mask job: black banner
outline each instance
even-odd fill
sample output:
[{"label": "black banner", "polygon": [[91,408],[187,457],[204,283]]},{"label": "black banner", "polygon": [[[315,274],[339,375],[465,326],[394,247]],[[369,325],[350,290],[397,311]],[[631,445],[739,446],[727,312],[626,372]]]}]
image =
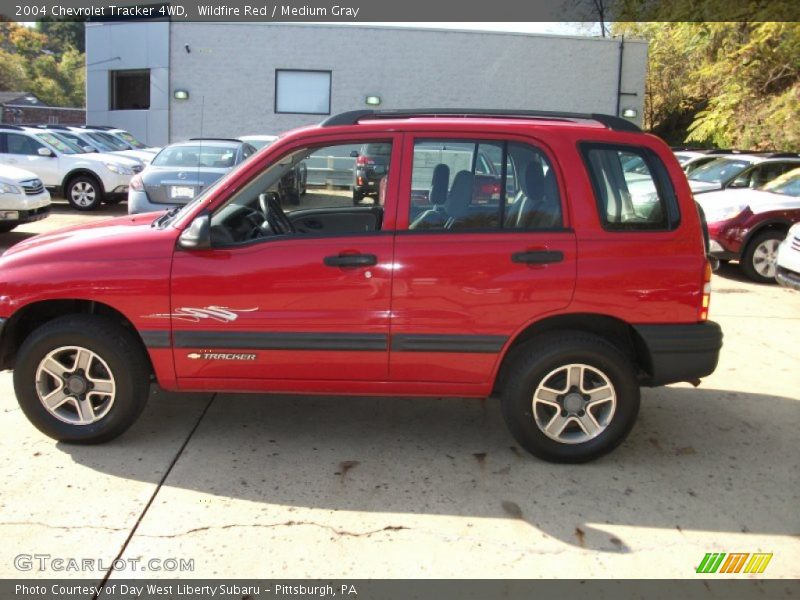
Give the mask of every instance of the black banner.
[{"label": "black banner", "polygon": [[795,0],[753,0],[737,2],[726,0],[640,0],[636,2],[624,0],[495,0],[488,2],[481,0],[441,0],[434,2],[427,0],[305,0],[177,0],[166,3],[120,1],[116,2],[98,2],[91,0],[0,0],[0,13],[6,20],[23,21],[54,20],[100,21],[166,19],[179,22],[190,21],[359,22],[550,22],[679,21],[726,21],[730,22],[761,21],[800,21],[800,3]]},{"label": "black banner", "polygon": [[706,578],[695,580],[670,581],[666,580],[585,580],[567,581],[545,580],[225,580],[109,580],[103,586],[99,581],[83,580],[0,580],[0,598],[30,598],[38,600],[82,600],[86,599],[117,600],[132,599],[162,600],[191,599],[254,600],[260,598],[275,600],[305,600],[324,598],[371,600],[494,600],[531,600],[539,598],[554,598],[596,600],[627,598],[640,598],[649,600],[702,599],[736,600],[794,598],[800,593],[800,582],[788,580],[742,580]]}]

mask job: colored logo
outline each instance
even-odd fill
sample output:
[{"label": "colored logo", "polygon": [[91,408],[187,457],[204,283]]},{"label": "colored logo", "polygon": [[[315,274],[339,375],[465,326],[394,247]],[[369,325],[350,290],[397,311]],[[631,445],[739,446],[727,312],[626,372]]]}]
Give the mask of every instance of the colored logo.
[{"label": "colored logo", "polygon": [[706,553],[700,564],[696,569],[696,573],[711,574],[716,573],[723,574],[740,573],[759,574],[764,572],[772,558],[773,553]]}]

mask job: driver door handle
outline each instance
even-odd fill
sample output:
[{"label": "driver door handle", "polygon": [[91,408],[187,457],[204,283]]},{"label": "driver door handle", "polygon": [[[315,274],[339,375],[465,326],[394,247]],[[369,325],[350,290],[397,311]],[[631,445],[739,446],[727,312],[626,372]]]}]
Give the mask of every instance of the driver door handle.
[{"label": "driver door handle", "polygon": [[532,250],[520,252],[512,254],[512,262],[526,264],[549,264],[563,261],[564,257],[562,251],[554,251],[542,249],[543,250]]},{"label": "driver door handle", "polygon": [[340,255],[327,256],[323,259],[324,265],[332,267],[363,267],[377,265],[377,257],[372,254],[338,254]]}]

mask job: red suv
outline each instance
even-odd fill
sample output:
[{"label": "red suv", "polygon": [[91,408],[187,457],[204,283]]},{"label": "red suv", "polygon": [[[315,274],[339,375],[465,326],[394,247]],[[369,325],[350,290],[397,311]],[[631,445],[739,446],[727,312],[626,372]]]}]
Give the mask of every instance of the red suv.
[{"label": "red suv", "polygon": [[[715,371],[721,344],[721,328],[707,320],[710,285],[700,219],[681,168],[666,145],[622,119],[610,116],[518,111],[356,111],[330,117],[318,126],[292,131],[239,166],[181,209],[121,218],[34,237],[13,247],[0,260],[0,368],[13,368],[16,395],[27,417],[45,434],[67,442],[103,442],[123,433],[142,411],[152,379],[168,390],[475,397],[499,396],[508,426],[519,443],[538,457],[563,462],[587,461],[614,449],[632,429],[639,407],[641,387],[696,380]],[[310,188],[299,206],[285,213],[275,189],[284,174],[309,157],[345,156],[354,148],[380,143],[390,146],[383,203],[354,206],[349,191]],[[475,192],[486,159],[504,183],[491,195]],[[430,201],[421,205],[410,200],[422,191]],[[633,160],[642,164],[631,173],[622,168]]]}]

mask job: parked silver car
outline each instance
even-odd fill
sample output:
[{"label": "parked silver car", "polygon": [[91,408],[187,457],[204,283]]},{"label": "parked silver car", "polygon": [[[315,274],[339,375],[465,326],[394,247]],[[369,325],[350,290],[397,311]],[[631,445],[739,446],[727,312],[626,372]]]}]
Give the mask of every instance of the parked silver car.
[{"label": "parked silver car", "polygon": [[157,211],[186,204],[227,172],[253,154],[256,150],[253,146],[240,140],[214,139],[195,139],[170,145],[161,150],[143,172],[131,180],[128,197],[128,213],[132,214]]}]

